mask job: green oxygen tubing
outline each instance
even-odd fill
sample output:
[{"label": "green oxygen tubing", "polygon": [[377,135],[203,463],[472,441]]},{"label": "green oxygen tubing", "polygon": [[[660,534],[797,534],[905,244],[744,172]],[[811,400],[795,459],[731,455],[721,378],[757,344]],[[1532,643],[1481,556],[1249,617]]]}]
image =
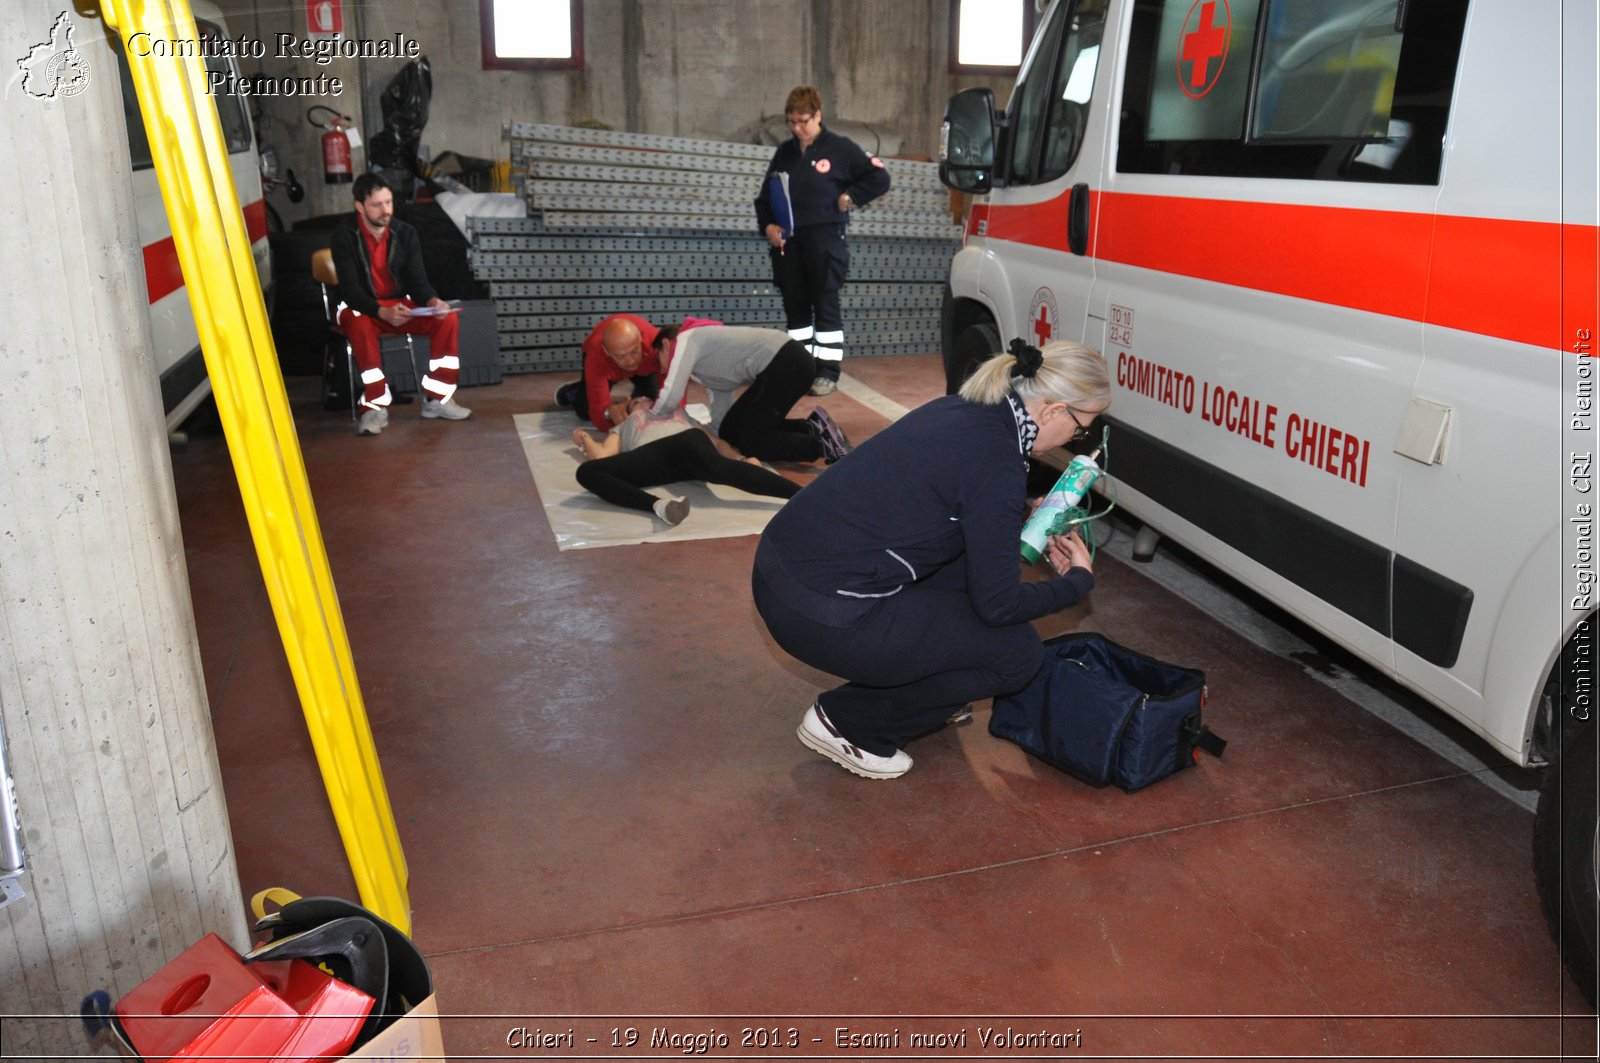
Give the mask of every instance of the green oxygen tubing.
[{"label": "green oxygen tubing", "polygon": [[1090,453],[1075,456],[1026,522],[1022,530],[1020,552],[1024,563],[1035,564],[1044,553],[1050,536],[1068,533],[1075,528],[1081,531],[1092,553],[1095,547],[1095,535],[1091,524],[1104,518],[1115,505],[1092,515],[1082,503],[1092,486],[1104,473],[1099,460],[1103,453],[1109,465],[1109,425],[1102,429],[1101,444]]}]

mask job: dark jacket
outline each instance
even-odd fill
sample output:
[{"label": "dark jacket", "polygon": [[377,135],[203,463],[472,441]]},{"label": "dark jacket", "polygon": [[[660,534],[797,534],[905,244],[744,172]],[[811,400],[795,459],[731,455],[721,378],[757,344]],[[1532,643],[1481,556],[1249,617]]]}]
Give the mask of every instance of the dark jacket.
[{"label": "dark jacket", "polygon": [[[380,295],[374,291],[370,261],[356,215],[352,213],[335,228],[329,241],[337,276],[340,299],[357,312],[371,316],[378,316]],[[397,218],[391,218],[388,228],[388,268],[400,290],[384,294],[385,299],[407,296],[418,305],[425,305],[437,296],[429,282],[424,267],[419,236],[415,228]]]},{"label": "dark jacket", "polygon": [[864,206],[890,190],[890,176],[881,161],[867,153],[846,136],[833,133],[824,126],[809,148],[802,152],[797,138],[792,137],[778,147],[770,163],[755,203],[759,232],[775,221],[770,202],[769,180],[773,173],[789,174],[789,192],[797,230],[816,225],[845,225],[849,215],[837,209],[837,200],[840,193],[848,192],[855,206]]},{"label": "dark jacket", "polygon": [[1075,604],[1093,587],[1093,573],[1077,567],[1066,576],[1034,581],[1021,579],[1020,533],[1027,514],[1027,464],[1019,446],[1017,425],[1009,404],[982,405],[949,395],[925,404],[868,440],[820,475],[773,516],[762,536],[761,547],[775,550],[786,572],[805,587],[822,594],[860,600],[886,597],[964,557],[968,597],[977,616],[992,627],[1029,621]]}]

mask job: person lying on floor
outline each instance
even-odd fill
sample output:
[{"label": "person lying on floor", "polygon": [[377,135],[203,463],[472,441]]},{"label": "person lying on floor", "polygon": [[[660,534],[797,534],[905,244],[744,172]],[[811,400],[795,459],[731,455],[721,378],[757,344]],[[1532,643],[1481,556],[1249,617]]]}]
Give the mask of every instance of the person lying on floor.
[{"label": "person lying on floor", "polygon": [[[652,408],[662,417],[679,405],[692,378],[709,392],[712,432],[742,453],[765,461],[812,462],[820,459],[830,466],[850,451],[850,441],[820,406],[802,420],[788,416],[796,402],[809,392],[815,376],[815,361],[807,349],[780,330],[691,321],[682,326],[661,328],[655,340],[667,375]],[[734,393],[743,386],[747,389],[735,400]]]},{"label": "person lying on floor", "polygon": [[669,526],[680,524],[690,509],[688,498],[656,496],[643,489],[688,480],[729,485],[752,494],[787,499],[799,492],[802,486],[764,467],[757,458],[747,458],[689,418],[682,409],[674,407],[666,417],[652,417],[646,400],[634,400],[635,408],[615,430],[598,440],[582,428],[574,429],[572,438],[587,459],[575,472],[580,485],[608,503],[654,514]]}]

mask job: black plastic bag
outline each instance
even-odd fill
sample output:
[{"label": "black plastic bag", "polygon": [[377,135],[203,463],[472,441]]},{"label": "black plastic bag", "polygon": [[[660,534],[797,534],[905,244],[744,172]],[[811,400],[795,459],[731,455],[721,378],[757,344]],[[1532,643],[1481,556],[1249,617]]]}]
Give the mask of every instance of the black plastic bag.
[{"label": "black plastic bag", "polygon": [[370,139],[368,160],[377,168],[407,171],[414,171],[418,157],[423,129],[427,124],[431,93],[431,69],[427,56],[420,56],[404,66],[391,80],[380,97],[380,106],[384,122],[384,128]]}]

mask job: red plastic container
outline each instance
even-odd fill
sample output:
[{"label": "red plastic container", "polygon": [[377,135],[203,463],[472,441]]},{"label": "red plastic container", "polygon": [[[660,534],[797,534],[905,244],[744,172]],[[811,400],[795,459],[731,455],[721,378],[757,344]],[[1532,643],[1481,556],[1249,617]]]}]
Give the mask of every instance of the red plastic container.
[{"label": "red plastic container", "polygon": [[131,1047],[148,1063],[205,1058],[250,1058],[277,1063],[302,1063],[345,1056],[374,1003],[373,998],[302,960],[249,964],[215,934],[207,935],[117,1002],[114,1010],[122,1031]]}]

